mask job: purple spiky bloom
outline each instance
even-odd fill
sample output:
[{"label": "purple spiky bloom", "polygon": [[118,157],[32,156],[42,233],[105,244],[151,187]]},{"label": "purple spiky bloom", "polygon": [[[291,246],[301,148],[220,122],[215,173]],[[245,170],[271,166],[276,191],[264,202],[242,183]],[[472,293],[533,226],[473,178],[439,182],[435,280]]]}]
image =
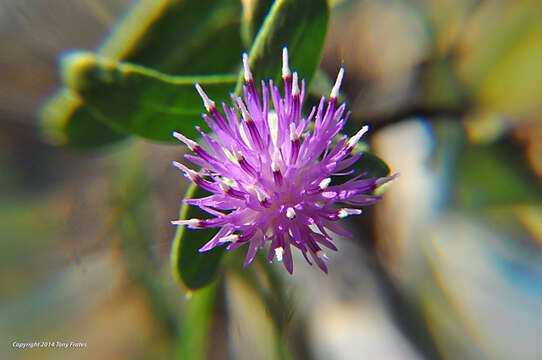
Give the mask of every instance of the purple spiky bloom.
[{"label": "purple spiky bloom", "polygon": [[[363,212],[355,207],[374,204],[380,197],[371,194],[373,190],[394,177],[363,179],[364,173],[340,185],[332,185],[331,176],[352,174],[354,170],[344,171],[359,159],[361,154],[351,155],[353,148],[368,129],[365,125],[357,134],[349,139],[345,135],[332,147],[332,142],[346,123],[349,113],[343,118],[345,104],[338,106],[338,94],[344,72],[341,67],[326,108],[324,95],[307,118],[302,118],[302,105],[305,92],[304,79],[299,89],[297,72],[291,73],[288,64],[288,54],[285,46],[283,54],[284,99],[271,79],[268,88],[262,80],[260,97],[249,67],[247,53],[243,54],[245,84],[243,88],[244,98],[231,96],[234,108],[222,103],[225,118],[198,84],[194,84],[209,114],[201,115],[217,137],[211,137],[197,128],[208,145],[208,152],[195,142],[174,131],[174,136],[186,144],[197,156],[185,155],[188,160],[201,167],[201,171],[195,171],[177,162],[173,162],[191,181],[213,194],[204,198],[183,200],[188,204],[197,206],[215,217],[208,219],[194,219],[171,221],[176,225],[187,225],[190,229],[220,228],[216,235],[198,251],[203,252],[229,242],[227,250],[235,249],[245,244],[249,245],[244,265],[250,264],[259,248],[264,248],[269,242],[269,263],[276,257],[291,275],[293,271],[291,246],[298,248],[311,266],[310,256],[320,269],[327,273],[327,268],[324,262],[327,258],[321,250],[321,246],[337,251],[328,230],[343,236],[352,236],[334,221],[350,215],[358,215]],[[269,91],[275,112],[270,112]],[[352,207],[335,207],[336,203]],[[312,133],[309,124],[314,118]]]}]

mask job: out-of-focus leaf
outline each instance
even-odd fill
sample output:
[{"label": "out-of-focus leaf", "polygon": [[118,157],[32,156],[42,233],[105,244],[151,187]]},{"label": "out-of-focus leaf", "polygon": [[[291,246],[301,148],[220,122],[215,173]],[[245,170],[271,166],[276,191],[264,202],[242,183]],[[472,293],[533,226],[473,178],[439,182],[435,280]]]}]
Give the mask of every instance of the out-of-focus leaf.
[{"label": "out-of-focus leaf", "polygon": [[[249,53],[249,64],[255,79],[279,79],[281,75],[281,51],[284,46],[288,47],[290,58],[290,69],[298,71],[301,77],[309,84],[320,61],[328,25],[329,13],[329,8],[326,0],[284,0],[282,1],[275,1],[254,41]],[[237,90],[240,91],[243,77],[240,75]]]},{"label": "out-of-focus leaf", "polygon": [[98,54],[116,60],[122,60],[154,68],[160,71],[177,75],[213,74],[233,71],[239,62],[241,50],[239,26],[240,22],[241,3],[237,0],[144,0],[136,4],[125,16],[98,50]]},{"label": "out-of-focus leaf", "polygon": [[225,98],[236,82],[236,75],[180,76],[170,76],[141,66],[113,61],[105,58],[100,58],[88,53],[74,53],[64,59],[63,67],[65,71],[63,75],[65,85],[79,94],[85,103],[100,120],[106,123],[119,132],[134,134],[153,140],[174,141],[170,133],[174,130],[179,131],[188,136],[197,135],[194,126],[202,123],[200,114],[204,110],[201,99],[194,88],[194,81],[200,83],[210,97],[219,101]]},{"label": "out-of-focus leaf", "polygon": [[217,284],[212,285],[197,291],[192,294],[183,308],[184,309],[180,335],[177,351],[177,359],[183,359],[202,360],[207,359],[207,349],[210,338],[209,332],[213,318],[213,313],[217,290]]},{"label": "out-of-focus leaf", "polygon": [[[216,277],[221,260],[226,247],[217,247],[207,252],[199,253],[198,250],[210,240],[216,234],[217,230],[213,229],[188,229],[183,226],[179,226],[175,235],[171,252],[171,264],[174,275],[176,279],[190,289],[197,289],[205,286],[212,282]],[[208,214],[197,207],[183,204],[180,213],[180,219],[200,218],[198,219],[208,218]],[[192,184],[189,188],[184,198],[198,198],[207,196],[210,194]]]},{"label": "out-of-focus leaf", "polygon": [[476,208],[524,204],[540,204],[542,200],[542,192],[533,175],[521,155],[521,151],[507,143],[499,143],[492,145],[476,145],[468,144],[460,156],[457,170],[456,187],[457,201],[459,205],[468,208]]},{"label": "out-of-focus leaf", "polygon": [[120,140],[126,137],[126,135],[113,130],[103,122],[97,120],[88,106],[83,105],[82,101],[78,95],[66,88],[61,88],[52,96],[46,105],[42,108],[40,116],[42,123],[42,134],[49,142],[58,145],[65,145],[80,148],[94,148],[106,145]]},{"label": "out-of-focus leaf", "polygon": [[250,48],[254,39],[262,24],[272,5],[274,0],[243,0],[243,15],[241,23],[241,36],[244,43],[247,48]]},{"label": "out-of-focus leaf", "polygon": [[[239,30],[241,6],[238,0],[185,0],[181,1],[161,0],[141,0],[129,10],[97,50],[99,55],[115,60],[123,60],[151,67],[157,70],[177,75],[186,74],[212,74],[230,72],[238,65],[242,49]],[[45,102],[41,112],[44,136],[51,142],[85,148],[97,147],[117,141],[127,136],[113,129],[98,119],[109,114],[96,115],[86,104],[76,97],[65,95],[70,91],[61,89]]]}]

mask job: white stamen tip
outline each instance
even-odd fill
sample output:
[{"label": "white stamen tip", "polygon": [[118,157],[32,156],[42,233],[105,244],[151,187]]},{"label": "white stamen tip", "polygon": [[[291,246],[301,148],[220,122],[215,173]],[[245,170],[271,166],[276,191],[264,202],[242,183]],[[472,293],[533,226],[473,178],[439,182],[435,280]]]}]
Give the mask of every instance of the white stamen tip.
[{"label": "white stamen tip", "polygon": [[282,74],[283,78],[289,77],[291,74],[290,69],[288,63],[288,51],[286,46],[284,46],[283,49],[283,57]]},{"label": "white stamen tip", "polygon": [[271,164],[271,168],[273,172],[277,172],[281,170],[280,169],[277,163],[273,160]]},{"label": "white stamen tip", "polygon": [[342,208],[344,209],[339,210],[338,215],[339,218],[344,218],[350,215],[360,215],[362,212],[362,210],[358,209],[346,208]]},{"label": "white stamen tip", "polygon": [[196,142],[187,138],[180,133],[174,131],[172,134],[173,136],[184,143],[193,151],[198,145]]},{"label": "white stamen tip", "polygon": [[300,94],[300,90],[298,84],[298,76],[297,71],[294,71],[293,75],[292,84],[292,96],[297,96]]},{"label": "white stamen tip", "polygon": [[297,132],[296,126],[294,122],[290,123],[290,139],[292,142],[298,140],[300,136],[299,135]]},{"label": "white stamen tip", "polygon": [[291,207],[289,207],[288,209],[287,207],[286,216],[290,219],[291,219],[295,218],[296,214],[295,210]]},{"label": "white stamen tip", "polygon": [[190,227],[197,227],[201,224],[201,220],[200,219],[192,218],[193,219],[183,220],[179,220],[171,221],[170,223],[173,225],[186,225]]},{"label": "white stamen tip", "polygon": [[319,188],[322,190],[326,189],[328,187],[332,180],[331,178],[324,178],[319,184]]},{"label": "white stamen tip", "polygon": [[201,87],[196,81],[194,84],[196,88],[196,89],[203,101],[205,107],[208,112],[210,112],[215,106],[215,102],[209,99],[209,98]]},{"label": "white stamen tip", "polygon": [[278,262],[282,262],[284,250],[282,247],[277,247],[279,248],[275,248],[275,253]]},{"label": "white stamen tip", "polygon": [[351,138],[348,142],[348,146],[349,148],[353,148],[359,141],[364,134],[369,130],[369,126],[368,125],[364,125],[356,134],[356,135]]},{"label": "white stamen tip", "polygon": [[238,234],[233,234],[231,235],[225,236],[220,238],[219,242],[223,243],[227,242],[231,242],[234,243],[238,241],[240,237]]},{"label": "white stamen tip", "polygon": [[337,77],[336,82],[331,92],[330,97],[333,98],[337,99],[338,97],[340,86],[341,86],[344,74],[344,67],[341,67]]},{"label": "white stamen tip", "polygon": [[245,51],[242,56],[244,71],[244,76],[245,82],[249,82],[249,81],[253,80],[252,73],[251,73],[248,61],[248,55]]}]

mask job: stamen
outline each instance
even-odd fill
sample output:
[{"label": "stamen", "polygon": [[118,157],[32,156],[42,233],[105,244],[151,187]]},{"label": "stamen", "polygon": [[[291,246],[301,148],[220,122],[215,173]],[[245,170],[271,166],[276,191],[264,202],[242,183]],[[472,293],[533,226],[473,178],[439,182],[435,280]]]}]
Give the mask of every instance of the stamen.
[{"label": "stamen", "polygon": [[244,120],[248,123],[248,122],[253,121],[241,97],[237,97],[236,100],[237,100],[237,104]]},{"label": "stamen", "polygon": [[277,163],[273,160],[271,164],[271,168],[273,172],[280,172],[280,169]]},{"label": "stamen", "polygon": [[297,71],[295,71],[293,72],[292,89],[292,97],[299,96],[300,92],[300,90],[298,84],[298,76]]},{"label": "stamen", "polygon": [[211,110],[216,109],[215,104],[215,102],[209,99],[209,98],[198,83],[196,81],[194,84],[196,89],[203,101],[205,107],[208,112],[211,112]]},{"label": "stamen", "polygon": [[186,225],[192,228],[200,228],[201,226],[203,221],[201,219],[191,218],[193,219],[183,220],[177,220],[171,221],[169,222],[173,225]]},{"label": "stamen", "polygon": [[274,150],[272,160],[276,164],[278,169],[278,160],[279,162],[281,158],[281,154],[279,149],[276,145],[274,148]]},{"label": "stamen", "polygon": [[256,170],[247,162],[243,155],[241,151],[235,150],[233,150],[233,153],[240,167],[245,171],[253,176],[257,176],[258,174]]},{"label": "stamen", "polygon": [[238,234],[230,234],[232,235],[225,236],[220,238],[219,240],[221,243],[230,242],[234,243],[238,241],[240,239],[240,235]]},{"label": "stamen", "polygon": [[290,139],[292,142],[295,141],[299,140],[300,137],[297,131],[295,123],[291,122],[293,123],[290,123]]},{"label": "stamen", "polygon": [[324,198],[331,199],[336,197],[337,196],[337,192],[333,191],[326,191],[321,194]]},{"label": "stamen", "polygon": [[267,196],[266,195],[264,192],[257,188],[255,188],[255,191],[259,202],[262,203],[266,201],[267,200]]},{"label": "stamen", "polygon": [[190,180],[194,182],[200,177],[198,173],[195,171],[191,169],[176,161],[172,161],[172,165],[174,166],[185,173],[185,177],[186,175]]},{"label": "stamen", "polygon": [[291,75],[291,74],[288,63],[288,50],[286,46],[284,46],[283,49],[283,58],[282,73],[282,77],[285,78],[290,77]]},{"label": "stamen", "polygon": [[245,193],[241,192],[243,191],[236,190],[230,186],[224,183],[220,182],[218,182],[220,189],[226,194],[232,197],[240,199],[245,199]]},{"label": "stamen", "polygon": [[290,207],[288,209],[287,207],[286,216],[290,219],[294,219],[296,215],[296,213],[294,209],[295,208]]},{"label": "stamen", "polygon": [[300,138],[299,134],[297,132],[294,122],[290,123],[290,134],[291,146],[290,163],[291,165],[295,163],[297,159],[299,153],[300,147],[300,142],[299,138]]},{"label": "stamen", "polygon": [[251,72],[248,62],[248,56],[247,52],[243,52],[242,58],[243,62],[244,72],[244,76],[245,82],[250,83],[248,82],[253,81],[252,73]]},{"label": "stamen", "polygon": [[193,151],[200,146],[199,145],[194,141],[187,138],[181,134],[177,132],[173,131],[172,134],[174,137],[181,141],[190,148],[191,151]]},{"label": "stamen", "polygon": [[344,67],[341,67],[337,77],[336,82],[330,94],[330,98],[332,98],[337,99],[338,97],[340,87],[343,79],[344,73]]},{"label": "stamen", "polygon": [[221,190],[225,193],[227,193],[231,191],[231,187],[228,185],[221,182],[219,182],[219,186]]},{"label": "stamen", "polygon": [[182,164],[176,161],[172,161],[172,165],[179,169],[180,170],[184,172],[188,172],[189,169]]},{"label": "stamen", "polygon": [[282,180],[283,178],[280,170],[277,164],[273,161],[272,160],[271,166],[275,183],[279,185],[279,186],[282,185]]},{"label": "stamen", "polygon": [[337,215],[340,218],[344,218],[350,215],[360,215],[362,212],[362,210],[358,209],[346,208],[340,209]]},{"label": "stamen", "polygon": [[326,189],[328,187],[332,180],[331,178],[324,178],[319,184],[319,188],[322,190]]},{"label": "stamen", "polygon": [[284,250],[282,247],[278,247],[276,248],[275,249],[275,254],[279,263],[282,262]]},{"label": "stamen", "polygon": [[365,125],[348,141],[346,149],[348,150],[346,151],[351,151],[354,147],[359,141],[364,134],[369,130],[369,126],[367,125]]}]

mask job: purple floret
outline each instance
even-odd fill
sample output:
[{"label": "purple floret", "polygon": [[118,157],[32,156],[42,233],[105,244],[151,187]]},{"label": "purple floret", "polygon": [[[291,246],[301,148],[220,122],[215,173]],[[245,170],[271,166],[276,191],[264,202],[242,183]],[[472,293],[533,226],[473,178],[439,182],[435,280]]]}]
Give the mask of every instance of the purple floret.
[{"label": "purple floret", "polygon": [[[234,108],[222,103],[224,116],[196,82],[195,87],[202,98],[207,112],[203,118],[216,136],[211,137],[197,128],[207,144],[207,151],[197,143],[176,132],[172,134],[188,146],[195,155],[186,155],[187,159],[202,169],[197,172],[177,162],[172,163],[184,172],[187,178],[213,195],[198,199],[185,199],[186,203],[197,206],[215,217],[208,219],[194,219],[171,221],[176,225],[185,225],[193,229],[220,228],[218,232],[199,252],[203,252],[226,243],[228,251],[249,244],[244,266],[251,263],[259,249],[269,244],[269,263],[276,257],[293,274],[292,246],[300,250],[309,264],[313,261],[327,274],[326,257],[321,247],[337,250],[328,231],[345,236],[352,236],[335,222],[342,218],[363,213],[358,207],[373,204],[381,198],[371,194],[377,187],[391,180],[393,176],[381,178],[363,178],[364,173],[340,185],[333,185],[332,176],[352,174],[347,169],[357,161],[362,154],[351,155],[353,149],[368,128],[364,125],[359,132],[349,139],[345,135],[332,147],[332,142],[347,121],[349,113],[344,116],[346,104],[338,105],[338,95],[344,72],[341,67],[326,108],[324,96],[306,119],[302,117],[302,106],[305,93],[305,81],[299,88],[297,72],[291,73],[288,64],[288,54],[286,46],[283,50],[283,66],[284,98],[270,79],[268,87],[262,80],[260,97],[249,67],[247,54],[243,53],[244,75],[243,97],[232,97]],[[270,111],[269,94],[271,96],[274,112]],[[308,125],[312,120],[315,124],[311,131]]]}]

